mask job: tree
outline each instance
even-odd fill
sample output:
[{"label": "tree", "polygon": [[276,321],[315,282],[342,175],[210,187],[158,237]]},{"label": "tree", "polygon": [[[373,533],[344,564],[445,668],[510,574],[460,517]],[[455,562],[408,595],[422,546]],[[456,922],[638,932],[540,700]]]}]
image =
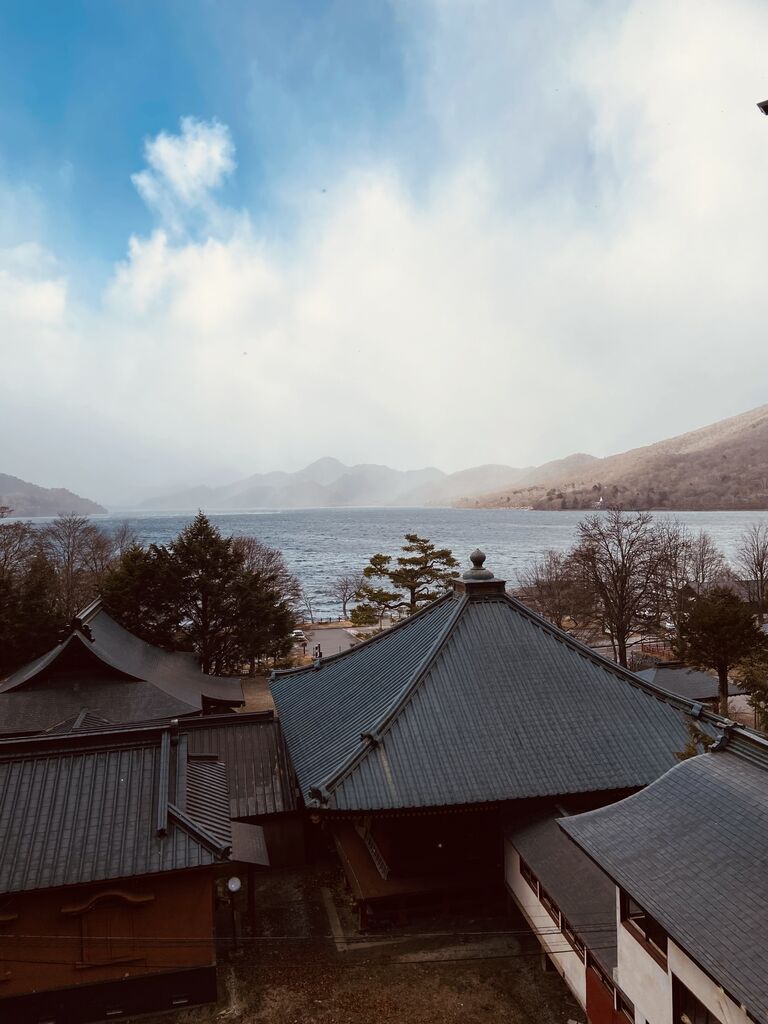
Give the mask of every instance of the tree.
[{"label": "tree", "polygon": [[253,537],[235,537],[233,541],[233,550],[241,565],[235,585],[236,619],[234,653],[235,659],[248,661],[249,674],[254,675],[258,663],[269,658],[274,661],[289,654],[292,646],[291,633],[296,623],[296,606],[302,596],[299,581],[289,571],[281,552],[264,544]]},{"label": "tree", "polygon": [[241,564],[233,548],[233,538],[225,538],[203,513],[199,512],[193,521],[169,545],[168,551],[172,561],[173,583],[177,589],[179,627],[197,652],[203,671],[209,673],[220,671],[225,654],[228,634],[233,630],[236,601],[233,589]]},{"label": "tree", "polygon": [[524,602],[528,603],[544,617],[563,630],[568,622],[574,625],[592,610],[579,576],[577,564],[571,555],[549,549],[542,555],[537,557],[519,573],[520,588],[517,594]]},{"label": "tree", "polygon": [[625,512],[619,509],[611,509],[588,517],[578,524],[578,542],[571,554],[580,569],[582,582],[592,595],[611,642],[615,657],[621,665],[627,666],[627,646],[631,633],[643,620],[643,610],[653,597],[660,561],[659,545],[653,526],[653,516],[644,512]]},{"label": "tree", "polygon": [[106,610],[130,632],[155,645],[172,648],[177,645],[179,630],[179,580],[172,558],[166,548],[153,545],[146,549],[137,543],[124,550],[121,559],[106,573],[102,582],[101,595]]},{"label": "tree", "polygon": [[757,608],[758,622],[762,624],[764,617],[766,590],[768,583],[768,525],[764,523],[753,523],[745,531],[739,541],[737,549],[737,564],[748,580],[755,582],[755,597]]},{"label": "tree", "polygon": [[653,612],[657,628],[661,625],[661,620],[665,617],[671,621],[677,635],[689,604],[689,596],[692,591],[697,594],[712,586],[726,571],[725,559],[709,534],[702,530],[695,534],[676,518],[662,519],[656,526],[656,535],[660,555],[656,591],[656,606]]},{"label": "tree", "polygon": [[699,667],[715,669],[719,682],[719,711],[726,716],[728,712],[728,673],[742,660],[764,648],[765,637],[755,623],[751,609],[727,588],[719,587],[700,597],[695,601],[682,624],[681,637],[684,643],[686,660]]},{"label": "tree", "polygon": [[362,626],[375,625],[379,618],[377,611],[371,604],[357,604],[352,610],[350,618],[354,626]]},{"label": "tree", "polygon": [[0,678],[19,665],[39,655],[55,643],[61,622],[58,613],[55,575],[41,548],[39,534],[29,523],[1,523],[0,528]]},{"label": "tree", "polygon": [[362,573],[350,573],[346,572],[339,575],[332,583],[328,590],[328,596],[338,601],[341,605],[343,618],[346,620],[348,617],[347,610],[348,606],[355,598],[360,589],[364,583],[364,578]]},{"label": "tree", "polygon": [[106,533],[85,517],[72,514],[60,516],[41,530],[40,539],[46,556],[55,572],[60,616],[68,622],[97,595],[104,575],[114,560],[114,552],[111,539]]},{"label": "tree", "polygon": [[106,609],[129,630],[151,643],[172,647],[187,643],[196,653],[205,672],[238,673],[245,662],[253,674],[259,661],[282,656],[290,651],[290,635],[295,623],[294,609],[300,593],[298,581],[289,573],[281,553],[252,538],[225,537],[201,512],[167,547],[154,545],[146,550],[135,544],[126,549],[118,564],[106,574],[102,594]]},{"label": "tree", "polygon": [[[421,606],[436,599],[449,588],[457,575],[456,569],[458,562],[448,548],[437,548],[432,542],[413,533],[405,534],[406,544],[401,547],[403,553],[393,562],[392,556],[379,553],[372,556],[363,573],[365,580],[357,595],[360,599],[381,609],[380,616],[386,609],[405,608],[411,615]],[[368,581],[377,579],[386,580],[393,589],[378,587]]]}]

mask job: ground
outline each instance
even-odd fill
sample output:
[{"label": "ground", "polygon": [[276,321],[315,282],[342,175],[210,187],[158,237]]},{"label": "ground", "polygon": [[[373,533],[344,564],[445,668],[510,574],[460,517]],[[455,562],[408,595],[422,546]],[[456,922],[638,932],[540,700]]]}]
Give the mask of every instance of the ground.
[{"label": "ground", "polygon": [[216,1006],[141,1018],[142,1024],[409,1024],[557,1024],[584,1020],[584,1016],[557,973],[542,971],[539,948],[518,914],[508,912],[501,897],[498,913],[472,916],[431,918],[378,933],[358,934],[348,895],[344,891],[337,866],[331,864],[301,871],[264,873],[258,893],[259,917],[254,934],[245,938],[242,950],[220,966],[220,1001]]}]

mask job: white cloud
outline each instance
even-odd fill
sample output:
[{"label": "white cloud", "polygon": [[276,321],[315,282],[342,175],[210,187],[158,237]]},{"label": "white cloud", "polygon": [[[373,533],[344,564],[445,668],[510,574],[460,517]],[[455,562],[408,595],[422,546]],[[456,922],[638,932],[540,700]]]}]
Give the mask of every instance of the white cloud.
[{"label": "white cloud", "polygon": [[[302,218],[290,241],[260,236],[247,218],[218,208],[212,195],[235,166],[234,146],[225,125],[183,119],[180,136],[162,135],[147,144],[148,169],[133,178],[160,221],[153,234],[132,239],[98,310],[77,307],[58,276],[16,262],[0,279],[0,322],[19,386],[28,389],[26,408],[12,402],[17,429],[5,433],[18,472],[30,442],[23,423],[39,424],[58,409],[59,429],[47,432],[49,464],[72,475],[54,480],[107,496],[133,481],[201,480],[215,464],[252,470],[296,466],[322,454],[409,467],[429,463],[455,468],[491,460],[523,465],[583,449],[602,454],[710,421],[766,401],[768,304],[762,272],[768,227],[768,126],[753,105],[768,94],[761,42],[768,30],[768,9],[744,0],[726,6],[705,0],[646,0],[607,14],[590,6],[553,4],[536,30],[538,72],[526,79],[530,48],[507,26],[508,3],[438,5],[412,93],[435,132],[442,162],[415,194],[393,155],[386,166],[342,167],[327,193],[293,183]],[[88,459],[64,451],[73,437],[87,437]],[[193,215],[209,226],[201,235],[179,233]]]},{"label": "white cloud", "polygon": [[169,228],[179,231],[191,210],[210,212],[213,207],[212,194],[235,169],[235,148],[228,127],[215,120],[208,122],[184,116],[180,122],[180,135],[171,135],[164,132],[145,142],[145,157],[149,168],[132,175],[133,183],[148,206],[157,212]]}]

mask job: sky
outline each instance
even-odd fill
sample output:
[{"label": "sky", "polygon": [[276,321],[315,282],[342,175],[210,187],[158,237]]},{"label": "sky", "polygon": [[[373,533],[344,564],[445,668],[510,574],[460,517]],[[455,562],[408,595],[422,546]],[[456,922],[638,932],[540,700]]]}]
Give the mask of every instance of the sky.
[{"label": "sky", "polygon": [[768,96],[768,6],[761,0],[133,0],[0,0],[0,471],[116,504],[185,484],[220,483],[270,469],[295,470],[323,455],[408,469],[432,464],[449,471],[488,462],[530,466],[580,450],[604,455],[664,438],[768,402],[768,122],[754,105]]}]

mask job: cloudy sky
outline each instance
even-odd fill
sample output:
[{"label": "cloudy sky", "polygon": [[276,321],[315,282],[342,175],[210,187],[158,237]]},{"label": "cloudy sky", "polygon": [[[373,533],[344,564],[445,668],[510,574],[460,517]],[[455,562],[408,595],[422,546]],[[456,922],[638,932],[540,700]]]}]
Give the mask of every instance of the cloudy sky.
[{"label": "cloudy sky", "polygon": [[768,124],[754,104],[768,97],[768,5],[762,0],[170,0],[2,1],[0,15],[0,471],[111,502],[175,483],[217,482],[272,468],[294,469],[322,455],[410,468],[431,464],[450,470],[485,462],[534,464],[578,450],[603,455],[684,431],[768,402]]}]

